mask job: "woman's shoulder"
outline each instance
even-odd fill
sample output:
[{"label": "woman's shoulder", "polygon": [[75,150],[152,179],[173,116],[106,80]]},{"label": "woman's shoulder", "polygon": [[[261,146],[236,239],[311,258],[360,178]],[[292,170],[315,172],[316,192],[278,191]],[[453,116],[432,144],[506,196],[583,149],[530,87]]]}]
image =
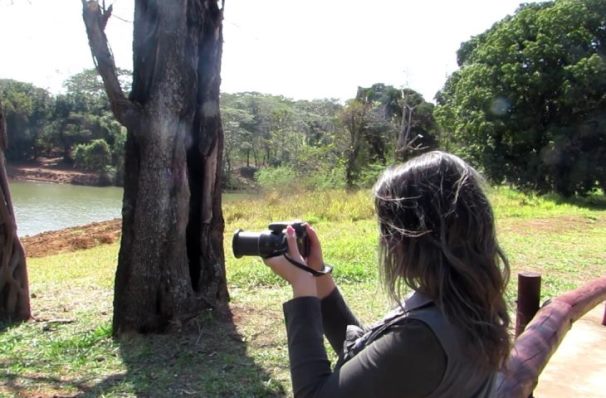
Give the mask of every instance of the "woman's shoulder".
[{"label": "woman's shoulder", "polygon": [[391,325],[383,335],[390,337],[397,349],[403,349],[407,352],[419,351],[420,352],[425,352],[426,355],[432,352],[438,355],[446,355],[439,338],[431,327],[425,322],[421,320],[409,317],[404,317]]},{"label": "woman's shoulder", "polygon": [[354,326],[348,327],[345,347],[347,352],[346,356],[352,356],[366,348],[370,348],[377,355],[387,355],[395,359],[430,359],[446,363],[446,352],[440,340],[429,325],[421,320],[402,315],[383,321],[364,331]]}]

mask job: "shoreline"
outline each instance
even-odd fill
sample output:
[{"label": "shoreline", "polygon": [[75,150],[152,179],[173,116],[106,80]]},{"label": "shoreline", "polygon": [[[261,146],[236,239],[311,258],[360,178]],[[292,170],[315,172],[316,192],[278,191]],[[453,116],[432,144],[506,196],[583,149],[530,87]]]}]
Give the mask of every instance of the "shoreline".
[{"label": "shoreline", "polygon": [[9,181],[40,182],[63,184],[67,184],[97,186],[107,186],[102,180],[99,173],[77,170],[63,165],[56,159],[47,159],[39,162],[17,163],[8,163],[5,165]]},{"label": "shoreline", "polygon": [[121,235],[121,229],[122,221],[120,217],[115,219],[66,228],[61,230],[49,231],[29,236],[21,237],[19,239],[25,250],[26,258],[31,258],[44,257],[57,254],[92,248],[104,244],[111,244],[117,241]]}]

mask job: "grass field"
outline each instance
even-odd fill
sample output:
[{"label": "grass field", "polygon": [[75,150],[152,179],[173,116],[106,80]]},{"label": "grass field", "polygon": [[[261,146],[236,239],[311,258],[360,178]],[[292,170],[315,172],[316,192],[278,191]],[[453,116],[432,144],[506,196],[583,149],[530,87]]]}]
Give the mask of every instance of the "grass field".
[{"label": "grass field", "polygon": [[[112,288],[118,248],[115,244],[64,254],[28,260],[33,321],[15,326],[0,326],[0,396],[47,397],[165,397],[182,396],[205,397],[265,397],[290,395],[288,360],[281,305],[290,295],[290,289],[270,273],[259,259],[247,257],[236,260],[231,254],[231,235],[236,228],[263,230],[270,221],[300,218],[312,222],[321,237],[326,261],[335,266],[334,275],[354,312],[364,321],[371,321],[385,312],[388,305],[377,282],[376,261],[376,225],[369,191],[345,194],[345,191],[297,193],[285,198],[276,194],[232,200],[223,207],[226,224],[225,244],[232,316],[231,320],[218,320],[208,312],[196,318],[187,332],[169,336],[130,336],[115,340],[111,338]],[[504,188],[489,192],[496,213],[499,238],[510,259],[513,273],[508,292],[509,305],[513,311],[517,271],[537,271],[543,275],[542,299],[547,299],[579,286],[606,273],[606,204],[603,196],[567,203],[557,198],[530,196]]]}]

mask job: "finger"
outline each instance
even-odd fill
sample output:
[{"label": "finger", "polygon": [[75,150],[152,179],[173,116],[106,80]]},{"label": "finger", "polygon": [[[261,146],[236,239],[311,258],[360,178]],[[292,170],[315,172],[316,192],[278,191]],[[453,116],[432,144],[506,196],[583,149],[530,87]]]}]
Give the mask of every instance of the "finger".
[{"label": "finger", "polygon": [[309,241],[310,241],[310,245],[313,247],[320,247],[320,242],[316,232],[310,224],[305,224],[306,229]]},{"label": "finger", "polygon": [[286,236],[288,248],[288,251],[291,257],[296,258],[302,258],[297,245],[295,229],[290,225],[288,225],[286,229]]}]

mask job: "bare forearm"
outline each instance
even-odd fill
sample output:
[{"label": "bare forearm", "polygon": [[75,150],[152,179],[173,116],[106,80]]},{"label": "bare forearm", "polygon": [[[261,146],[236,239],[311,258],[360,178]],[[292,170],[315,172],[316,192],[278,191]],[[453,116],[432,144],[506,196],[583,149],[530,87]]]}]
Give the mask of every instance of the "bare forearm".
[{"label": "bare forearm", "polygon": [[334,291],[336,287],[333,277],[329,274],[322,276],[316,278],[317,293],[319,298],[323,299],[330,295]]},{"label": "bare forearm", "polygon": [[318,297],[318,290],[316,278],[312,275],[308,273],[304,273],[298,278],[292,282],[293,296],[294,298],[311,296],[309,297]]}]

